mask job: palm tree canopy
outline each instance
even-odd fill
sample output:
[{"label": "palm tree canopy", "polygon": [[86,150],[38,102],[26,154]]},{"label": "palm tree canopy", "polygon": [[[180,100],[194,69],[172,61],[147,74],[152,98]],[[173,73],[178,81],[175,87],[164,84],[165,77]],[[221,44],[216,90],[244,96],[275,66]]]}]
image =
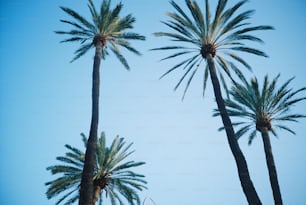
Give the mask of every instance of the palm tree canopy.
[{"label": "palm tree canopy", "polygon": [[81,44],[80,48],[75,51],[75,56],[72,61],[74,61],[85,54],[88,51],[99,43],[102,47],[102,60],[109,54],[109,50],[115,54],[115,55],[128,70],[129,66],[126,60],[122,54],[119,48],[122,47],[138,55],[141,55],[136,49],[131,46],[129,40],[145,40],[145,37],[133,32],[126,32],[127,29],[132,29],[136,19],[130,14],[121,18],[119,15],[123,7],[121,2],[112,9],[111,8],[111,0],[103,0],[103,1],[99,10],[97,10],[92,0],[88,0],[88,5],[91,15],[91,21],[87,20],[75,11],[66,7],[60,7],[63,11],[72,17],[75,21],[67,20],[60,20],[60,21],[73,27],[70,31],[55,31],[55,33],[69,35],[70,37],[60,42],[80,42]]},{"label": "palm tree canopy", "polygon": [[[184,93],[184,96],[202,61],[207,59],[208,55],[213,57],[219,68],[219,76],[224,87],[227,91],[226,83],[221,71],[223,70],[227,76],[231,77],[231,71],[241,76],[241,72],[234,62],[238,63],[250,70],[251,66],[242,58],[237,53],[237,51],[249,53],[261,56],[268,57],[265,53],[257,49],[249,47],[245,43],[249,41],[264,42],[259,38],[249,33],[260,30],[270,30],[274,27],[264,25],[262,26],[251,26],[247,21],[255,11],[249,10],[241,13],[237,13],[238,9],[248,1],[242,0],[226,10],[227,0],[219,0],[215,13],[212,19],[210,8],[209,1],[205,0],[205,9],[203,13],[197,2],[193,0],[185,0],[190,16],[174,0],[169,1],[176,11],[167,13],[171,20],[162,22],[174,32],[156,32],[155,35],[168,37],[175,42],[175,45],[156,48],[151,50],[169,50],[175,52],[161,60],[164,60],[183,56],[187,57],[182,61],[170,68],[161,78],[179,68],[183,69],[184,73],[175,88],[175,90],[179,87],[183,80],[189,75]],[[207,63],[204,73],[203,92],[204,93],[209,73]]]},{"label": "palm tree canopy", "polygon": [[[94,174],[94,182],[95,190],[98,186],[100,191],[100,204],[102,201],[102,193],[105,193],[106,198],[109,198],[112,205],[123,204],[125,199],[128,203],[133,205],[135,204],[139,205],[141,203],[137,192],[146,189],[144,176],[133,171],[131,169],[145,164],[144,162],[126,161],[126,158],[130,156],[134,151],[129,151],[133,143],[127,144],[124,139],[117,136],[109,147],[106,146],[105,134],[102,133],[97,146],[97,162]],[[48,167],[47,170],[50,170],[53,175],[58,174],[63,175],[54,180],[47,182],[48,189],[46,193],[48,199],[52,198],[62,193],[62,197],[58,200],[56,204],[62,203],[66,205],[72,204],[79,199],[79,188],[85,156],[84,152],[76,148],[66,144],[65,147],[69,150],[65,155],[55,158],[62,163],[61,164]],[[81,133],[85,148],[88,140],[87,139],[84,134]]]},{"label": "palm tree canopy", "polygon": [[[277,83],[280,75],[277,75],[270,83],[267,74],[264,79],[262,88],[260,88],[257,78],[253,78],[249,83],[245,78],[241,78],[243,82],[240,84],[236,82],[230,91],[231,98],[225,101],[229,115],[238,118],[243,118],[244,120],[240,122],[232,123],[240,128],[236,133],[237,138],[239,138],[250,130],[249,141],[250,145],[256,135],[256,131],[260,131],[263,127],[272,132],[275,137],[277,135],[275,128],[283,129],[295,135],[295,132],[286,125],[286,121],[296,122],[300,118],[305,118],[306,115],[298,114],[291,114],[291,108],[297,103],[306,99],[306,97],[297,96],[302,92],[306,90],[306,87],[295,90],[289,87],[290,82],[295,78],[291,78],[278,88]],[[213,116],[221,114],[216,109]]]}]

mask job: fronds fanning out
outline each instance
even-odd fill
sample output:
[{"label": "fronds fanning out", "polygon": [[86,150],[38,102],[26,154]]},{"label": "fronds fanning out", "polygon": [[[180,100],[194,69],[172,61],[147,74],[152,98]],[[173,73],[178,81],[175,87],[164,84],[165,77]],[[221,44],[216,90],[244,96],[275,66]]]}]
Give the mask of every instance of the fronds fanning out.
[{"label": "fronds fanning out", "polygon": [[[140,199],[137,192],[146,189],[146,181],[144,180],[144,176],[133,171],[131,169],[144,165],[144,162],[127,161],[126,159],[134,152],[130,150],[132,143],[126,144],[123,138],[116,137],[113,141],[110,147],[106,146],[105,134],[103,132],[98,140],[97,151],[97,162],[93,179],[95,194],[94,201],[101,200],[103,198],[110,199],[112,205],[121,204],[124,198],[129,204],[135,204],[140,205]],[[48,189],[46,193],[48,199],[61,195],[56,204],[72,204],[79,198],[79,188],[85,155],[83,151],[69,145],[64,145],[69,151],[63,156],[57,157],[57,159],[61,164],[48,167],[47,170],[51,172],[54,175],[62,175],[57,178],[46,183]],[[87,139],[83,133],[82,135],[83,141],[86,146]]]},{"label": "fronds fanning out", "polygon": [[71,62],[75,61],[86,53],[92,48],[96,47],[98,42],[102,44],[102,54],[101,58],[105,58],[109,53],[111,50],[124,66],[125,68],[129,69],[127,61],[121,53],[120,47],[124,48],[129,51],[140,56],[140,52],[131,46],[130,40],[145,40],[145,37],[136,33],[126,31],[132,29],[135,22],[135,18],[131,14],[121,17],[119,15],[123,7],[123,3],[120,3],[112,9],[110,8],[111,0],[103,0],[103,1],[99,10],[97,10],[92,0],[88,0],[88,5],[91,15],[91,20],[89,21],[72,9],[65,7],[60,7],[64,12],[70,16],[73,20],[59,20],[73,28],[69,31],[55,31],[55,33],[70,36],[60,42],[78,42],[81,44],[80,48],[75,51],[75,55]]},{"label": "fronds fanning out", "polygon": [[[251,26],[248,21],[255,11],[249,10],[244,12],[238,13],[238,9],[244,5],[247,1],[243,0],[231,7],[227,8],[227,1],[219,0],[214,17],[212,16],[208,0],[205,1],[205,5],[200,5],[194,0],[185,0],[186,9],[182,7],[173,0],[169,1],[175,12],[168,12],[167,15],[170,19],[162,23],[171,30],[164,32],[157,32],[153,34],[158,37],[167,37],[173,41],[173,45],[151,49],[159,51],[169,51],[174,52],[161,60],[183,57],[186,58],[180,61],[166,72],[162,77],[180,68],[183,70],[183,74],[175,88],[176,89],[181,85],[182,81],[186,81],[186,87],[184,91],[183,99],[187,91],[193,78],[202,62],[206,62],[209,56],[219,58],[215,60],[220,70],[220,78],[224,79],[223,75],[224,73],[231,78],[231,71],[240,66],[242,66],[250,70],[251,66],[243,59],[239,56],[239,52],[243,52],[265,57],[268,56],[263,51],[247,46],[249,42],[256,42],[263,43],[261,39],[251,34],[251,32],[265,30],[270,30],[274,27],[264,25],[262,26]],[[208,76],[208,66],[204,68],[203,94],[205,89]],[[234,66],[237,62],[239,66]],[[238,72],[234,71],[235,75]]]},{"label": "fronds fanning out", "polygon": [[[245,81],[241,84],[235,83],[230,92],[231,98],[225,101],[227,108],[228,114],[235,119],[240,118],[245,120],[237,123],[238,130],[236,133],[237,138],[239,138],[246,133],[250,131],[249,138],[249,144],[251,144],[256,134],[256,130],[259,131],[264,127],[276,135],[276,129],[280,129],[285,130],[295,135],[295,132],[288,127],[288,122],[297,122],[298,119],[306,117],[306,115],[300,114],[292,114],[291,111],[292,107],[297,103],[306,99],[306,97],[300,96],[298,95],[306,90],[306,87],[294,90],[288,86],[293,79],[293,77],[278,87],[277,84],[280,75],[276,76],[270,83],[267,74],[263,81],[262,89],[260,87],[257,78],[253,78],[250,82]],[[217,111],[216,109],[214,115],[219,115],[218,109]]]}]

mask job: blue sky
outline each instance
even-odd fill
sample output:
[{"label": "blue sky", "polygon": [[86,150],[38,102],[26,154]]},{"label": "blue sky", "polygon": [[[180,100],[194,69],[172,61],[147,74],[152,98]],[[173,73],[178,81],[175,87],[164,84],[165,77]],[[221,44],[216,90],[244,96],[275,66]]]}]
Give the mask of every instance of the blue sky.
[{"label": "blue sky", "polygon": [[[217,131],[221,124],[220,118],[212,118],[212,111],[215,107],[210,81],[204,99],[201,90],[201,75],[197,76],[191,85],[184,101],[181,101],[183,87],[176,92],[172,90],[182,73],[178,72],[160,80],[159,78],[175,61],[158,62],[167,53],[151,52],[151,48],[167,45],[167,39],[154,38],[152,32],[167,30],[159,21],[167,19],[164,12],[172,10],[168,2],[164,0],[147,0],[141,1],[123,0],[124,6],[123,13],[133,13],[137,20],[134,31],[141,33],[147,37],[147,41],[132,44],[144,54],[140,57],[125,53],[132,70],[127,72],[113,56],[101,63],[101,107],[99,131],[105,131],[109,142],[118,134],[129,142],[134,142],[133,146],[136,151],[132,156],[135,160],[148,162],[139,172],[146,174],[149,189],[141,194],[142,198],[149,196],[159,205],[174,204],[180,205],[199,204],[219,205],[226,204],[246,204],[237,174],[236,168],[224,134]],[[80,132],[88,133],[90,120],[91,72],[92,68],[93,52],[89,53],[74,63],[68,63],[73,57],[73,52],[78,48],[78,44],[59,44],[63,36],[54,35],[54,30],[68,29],[58,19],[68,18],[58,7],[65,6],[72,8],[85,16],[89,14],[85,0],[58,0],[46,1],[30,0],[26,2],[18,0],[5,1],[0,0],[0,155],[0,205],[43,205],[54,204],[55,200],[46,200],[44,183],[54,178],[45,168],[56,163],[55,157],[65,153],[64,143],[82,148]],[[257,47],[267,52],[271,56],[267,59],[254,56],[246,56],[247,61],[253,66],[254,73],[245,72],[247,76],[255,75],[260,79],[268,73],[271,78],[281,73],[280,83],[293,76],[297,76],[291,85],[296,89],[305,86],[305,61],[306,53],[303,42],[306,35],[306,2],[302,0],[283,1],[271,0],[252,0],[242,10],[251,8],[257,10],[252,20],[253,25],[266,24],[274,26],[277,30],[258,33],[266,43]],[[272,143],[284,205],[305,204],[306,182],[305,119],[298,123],[289,125],[297,132],[295,136],[285,132],[279,132],[279,139],[272,138]],[[251,146],[247,146],[247,138],[238,141],[247,159],[251,177],[263,204],[273,204],[273,199],[269,183],[261,139],[257,137]],[[306,114],[304,101],[294,108],[295,112]],[[230,5],[237,1],[230,0]]]}]

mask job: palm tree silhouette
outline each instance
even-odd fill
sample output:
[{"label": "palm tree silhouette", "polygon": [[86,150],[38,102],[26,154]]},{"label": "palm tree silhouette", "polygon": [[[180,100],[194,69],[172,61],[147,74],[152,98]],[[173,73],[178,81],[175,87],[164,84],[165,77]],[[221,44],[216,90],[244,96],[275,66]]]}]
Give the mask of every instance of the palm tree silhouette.
[{"label": "palm tree silhouette", "polygon": [[265,53],[257,49],[246,46],[245,43],[249,41],[262,42],[261,39],[250,34],[250,32],[262,30],[267,30],[274,29],[270,26],[249,26],[250,23],[246,22],[255,11],[251,10],[236,14],[238,9],[248,1],[244,0],[229,8],[225,9],[228,0],[219,0],[217,6],[214,17],[212,19],[208,0],[205,1],[205,16],[196,1],[192,0],[185,0],[190,16],[174,1],[169,1],[176,11],[167,13],[171,20],[162,22],[174,32],[158,32],[154,35],[168,37],[176,44],[168,46],[152,49],[162,51],[168,50],[174,52],[170,55],[162,59],[163,60],[186,56],[185,60],[181,61],[168,70],[162,77],[182,67],[184,73],[175,87],[176,90],[189,75],[184,92],[183,99],[191,82],[195,75],[200,69],[201,63],[205,63],[206,67],[203,73],[204,78],[203,85],[203,94],[206,87],[208,76],[210,76],[217,104],[220,111],[222,120],[227,136],[228,142],[236,163],[241,184],[246,197],[249,204],[261,204],[260,200],[250,178],[246,161],[236,139],[232,124],[225,107],[220,85],[219,76],[226,89],[226,85],[223,73],[231,77],[231,71],[242,76],[241,72],[234,62],[238,63],[250,70],[251,66],[241,57],[235,51],[250,53],[260,56],[268,57]]},{"label": "palm tree silhouette", "polygon": [[[279,205],[283,204],[275,165],[269,133],[270,132],[277,137],[276,128],[282,129],[294,134],[296,133],[287,126],[287,122],[297,122],[298,119],[306,117],[305,115],[297,114],[291,114],[291,108],[297,103],[306,99],[306,97],[295,97],[300,93],[306,90],[306,87],[296,90],[288,87],[293,78],[290,79],[278,88],[277,83],[280,75],[274,78],[270,84],[267,74],[264,79],[262,88],[260,88],[257,78],[252,79],[250,83],[247,82],[243,76],[242,79],[243,84],[235,83],[230,92],[230,96],[231,98],[225,101],[227,108],[228,114],[233,117],[242,119],[243,120],[232,124],[239,127],[239,130],[235,133],[238,139],[249,131],[249,138],[248,143],[250,146],[256,135],[257,131],[261,133],[269,176],[275,204]],[[215,115],[219,115],[218,110],[215,110]]]},{"label": "palm tree silhouette", "polygon": [[62,20],[60,21],[73,27],[73,29],[69,31],[56,31],[57,34],[69,35],[70,37],[60,42],[78,42],[82,44],[79,49],[75,51],[75,57],[71,60],[74,61],[82,56],[92,48],[95,48],[95,53],[93,65],[92,82],[92,115],[89,134],[88,145],[86,150],[84,167],[82,176],[79,205],[92,205],[93,199],[93,181],[92,181],[95,164],[95,158],[97,139],[99,112],[99,97],[100,75],[100,61],[108,55],[110,51],[116,56],[126,69],[130,69],[126,59],[121,53],[120,46],[135,54],[140,55],[138,51],[130,45],[130,40],[145,40],[145,37],[133,32],[125,32],[129,29],[132,29],[135,19],[131,14],[121,17],[119,15],[122,9],[123,5],[122,3],[117,4],[112,10],[110,0],[103,0],[99,12],[95,7],[92,0],[88,0],[88,5],[92,18],[90,22],[75,11],[66,7],[61,7],[62,10],[75,20],[74,21],[66,20]]}]

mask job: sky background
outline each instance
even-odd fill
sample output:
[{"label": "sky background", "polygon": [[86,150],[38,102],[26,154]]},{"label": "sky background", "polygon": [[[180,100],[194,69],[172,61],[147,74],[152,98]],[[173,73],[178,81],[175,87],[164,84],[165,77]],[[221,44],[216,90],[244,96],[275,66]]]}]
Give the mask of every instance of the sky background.
[{"label": "sky background", "polygon": [[[199,73],[192,83],[184,101],[181,101],[184,86],[173,93],[173,89],[182,73],[178,71],[160,80],[159,78],[175,61],[159,62],[167,53],[153,52],[148,49],[170,44],[168,40],[154,37],[152,32],[169,30],[159,22],[167,19],[164,12],[173,11],[167,0],[121,0],[124,4],[123,14],[132,13],[137,19],[134,31],[146,36],[148,41],[132,43],[144,55],[140,57],[124,52],[132,69],[128,72],[113,55],[101,63],[101,87],[99,132],[105,131],[109,143],[116,135],[123,137],[129,142],[134,142],[133,147],[136,151],[129,159],[146,162],[145,167],[136,170],[146,175],[149,189],[140,194],[142,198],[149,196],[159,205],[199,205],[248,204],[240,186],[235,164],[224,133],[216,131],[221,125],[220,118],[211,118],[215,104],[210,81],[204,99],[201,91],[202,75]],[[60,10],[58,6],[67,6],[87,17],[89,13],[86,0],[56,0],[42,1],[0,0],[0,181],[0,205],[54,205],[55,200],[48,200],[45,195],[46,189],[44,183],[56,178],[46,171],[47,166],[57,164],[56,157],[65,154],[64,143],[82,148],[80,133],[88,134],[91,114],[91,76],[93,57],[93,50],[74,63],[69,63],[79,44],[59,44],[64,36],[56,35],[53,31],[71,29],[58,20],[70,18]],[[306,4],[304,0],[281,1],[275,0],[252,0],[239,11],[256,8],[256,13],[250,21],[255,25],[272,25],[276,30],[257,33],[266,43],[257,47],[267,52],[271,56],[267,59],[249,55],[245,57],[253,67],[254,73],[244,72],[249,78],[255,74],[260,80],[268,73],[271,79],[281,72],[280,83],[284,82],[291,77],[296,76],[291,86],[297,89],[306,85],[305,81],[306,71],[305,66]],[[283,200],[286,205],[306,204],[306,139],[305,135],[306,119],[289,125],[298,134],[294,136],[283,131],[279,131],[279,139],[272,137],[272,144]],[[263,204],[273,204],[261,138],[257,137],[251,146],[247,146],[247,137],[239,141],[247,160],[251,177]],[[305,101],[294,107],[294,112],[306,114]],[[229,6],[238,1],[230,0]],[[94,1],[98,7],[101,1]],[[203,8],[204,0],[199,1]],[[217,3],[211,0],[212,7]],[[182,6],[183,0],[177,0]]]}]

